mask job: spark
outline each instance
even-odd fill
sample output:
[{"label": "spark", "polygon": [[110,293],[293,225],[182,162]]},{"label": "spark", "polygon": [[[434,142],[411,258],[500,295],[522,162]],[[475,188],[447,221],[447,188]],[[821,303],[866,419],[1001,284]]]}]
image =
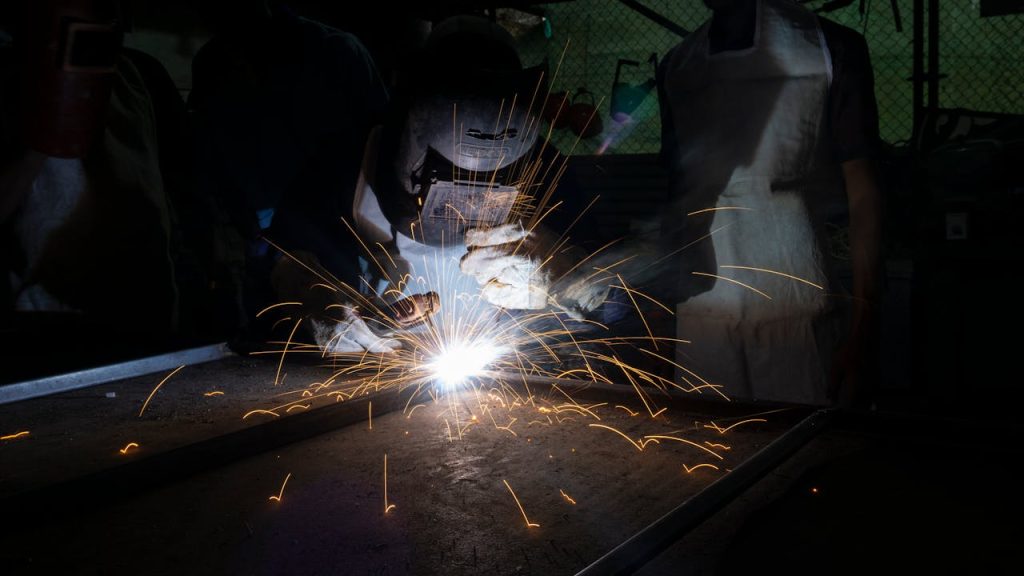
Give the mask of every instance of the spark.
[{"label": "spark", "polygon": [[722,456],[705,446],[689,440],[675,436],[665,435],[649,435],[644,437],[646,439],[668,440],[687,444],[700,449],[712,455],[721,460],[725,459]]},{"label": "spark", "polygon": [[304,404],[306,405],[299,404],[295,404],[291,406],[289,406],[286,410],[286,412],[290,412],[295,409],[299,409],[304,410],[311,408],[311,404]]},{"label": "spark", "polygon": [[696,470],[705,467],[711,468],[715,470],[719,470],[718,466],[708,463],[704,463],[698,464],[692,467],[687,466],[684,462],[683,466],[686,472],[689,474],[693,473]]},{"label": "spark", "polygon": [[282,500],[285,487],[292,474],[289,472],[284,479],[278,494],[269,496],[268,500],[278,501],[279,502]]},{"label": "spark", "polygon": [[368,401],[368,430],[372,430],[372,401]]},{"label": "spark", "polygon": [[223,396],[225,392],[219,391],[211,391],[204,393],[205,398],[206,397],[219,396]]},{"label": "spark", "polygon": [[250,415],[259,414],[267,414],[271,415],[275,417],[281,416],[275,412],[269,410],[259,409],[255,409],[246,413],[242,418],[243,420],[247,419]]},{"label": "spark", "polygon": [[293,327],[286,343],[281,353],[281,357],[275,378],[274,385],[277,386],[280,382],[280,376],[285,357],[287,353],[289,345],[290,345],[295,333],[302,321],[301,317]]},{"label": "spark", "polygon": [[298,305],[301,306],[303,302],[290,301],[288,302],[282,302],[273,304],[266,307],[260,311],[256,314],[256,318],[261,317],[265,313],[273,309],[286,306],[294,306]]},{"label": "spark", "polygon": [[710,277],[726,281],[748,289],[764,297],[769,300],[772,300],[771,296],[762,291],[742,282],[729,278],[718,275],[703,272],[693,271],[691,274],[701,276]]},{"label": "spark", "polygon": [[395,508],[395,504],[389,504],[388,500],[387,481],[387,455],[385,452],[384,457],[384,514],[387,514],[390,510]]},{"label": "spark", "polygon": [[633,291],[626,283],[622,276],[618,274],[616,276],[620,282],[622,287],[628,296],[634,307],[637,311],[640,318],[646,330],[656,351],[658,348],[657,341],[644,315],[640,311],[640,309],[633,295]]},{"label": "spark", "polygon": [[573,505],[577,505],[577,502],[561,489],[560,488],[560,492],[564,499],[569,503]]},{"label": "spark", "polygon": [[275,331],[279,325],[283,324],[292,320],[292,316],[286,316],[277,320],[273,323],[271,327],[271,331]]},{"label": "spark", "polygon": [[802,278],[778,271],[769,269],[745,266],[731,265],[719,265],[720,268],[736,269],[756,271],[773,274],[791,279],[804,283],[823,291],[825,289],[819,285]]},{"label": "spark", "polygon": [[731,450],[731,447],[728,446],[723,444],[714,443],[709,441],[705,441],[705,445],[710,446],[708,447],[715,448],[725,450]]},{"label": "spark", "polygon": [[622,405],[616,405],[615,408],[621,409],[625,411],[632,417],[639,415],[639,411],[634,411],[627,407]]},{"label": "spark", "polygon": [[31,431],[24,430],[26,431],[20,431],[16,433],[3,436],[0,436],[0,441],[6,441],[29,435]]},{"label": "spark", "polygon": [[643,446],[639,443],[635,441],[627,435],[619,430],[610,426],[605,425],[601,424],[591,423],[587,425],[590,427],[597,427],[606,429],[616,433],[624,438],[634,446],[639,451],[643,452]]},{"label": "spark", "polygon": [[708,425],[704,425],[704,428],[709,428],[715,430],[721,434],[725,434],[729,430],[738,426],[748,423],[763,422],[767,422],[767,419],[757,418],[751,418],[749,419],[743,420],[733,424],[727,427],[723,428],[718,425],[713,421]]},{"label": "spark", "polygon": [[528,528],[531,527],[539,527],[540,525],[536,523],[531,523],[528,518],[523,507],[515,493],[507,481],[508,480],[502,479],[508,489],[512,495],[516,503],[520,510]]},{"label": "spark", "polygon": [[123,455],[126,455],[128,451],[132,448],[138,448],[139,446],[140,445],[134,442],[130,442],[123,448],[118,451]]},{"label": "spark", "polygon": [[704,213],[722,211],[732,210],[745,211],[750,211],[754,209],[746,207],[730,206],[725,207],[721,207],[707,208],[694,211],[687,214],[688,217],[693,216]]},{"label": "spark", "polygon": [[170,373],[160,381],[157,385],[151,392],[144,403],[139,413],[139,417],[141,417],[147,406],[150,401],[162,385],[179,371],[185,367],[185,364],[177,368]]}]

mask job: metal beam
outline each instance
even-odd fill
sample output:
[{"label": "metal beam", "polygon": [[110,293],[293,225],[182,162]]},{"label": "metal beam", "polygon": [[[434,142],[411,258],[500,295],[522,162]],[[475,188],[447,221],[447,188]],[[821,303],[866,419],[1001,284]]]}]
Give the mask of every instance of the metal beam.
[{"label": "metal beam", "polygon": [[652,9],[644,5],[637,0],[618,0],[623,4],[657,24],[681,37],[686,37],[690,32],[663,15]]},{"label": "metal beam", "polygon": [[191,365],[220,359],[234,355],[225,342],[194,348],[63,374],[0,386],[0,405],[102,384],[170,369],[183,365]]},{"label": "metal beam", "polygon": [[727,474],[678,506],[674,509],[578,573],[577,576],[614,575],[632,574],[683,536],[722,508],[820,433],[829,421],[832,412],[825,410],[818,410]]}]

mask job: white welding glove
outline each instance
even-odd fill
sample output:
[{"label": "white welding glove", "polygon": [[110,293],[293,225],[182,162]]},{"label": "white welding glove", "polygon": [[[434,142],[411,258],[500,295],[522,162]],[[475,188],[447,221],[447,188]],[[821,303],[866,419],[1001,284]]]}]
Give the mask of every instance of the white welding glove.
[{"label": "white welding glove", "polygon": [[277,260],[271,274],[271,284],[277,297],[282,301],[302,302],[301,313],[306,319],[304,324],[312,334],[317,345],[325,354],[340,353],[359,353],[365,351],[376,353],[391,352],[402,347],[399,341],[377,335],[367,324],[360,314],[358,307],[354,305],[344,291],[330,287],[330,274],[322,268],[317,257],[309,252],[296,251]]},{"label": "white welding glove", "polygon": [[348,306],[342,306],[342,320],[334,322],[321,319],[311,319],[314,337],[319,348],[326,354],[359,353],[366,351],[373,353],[386,353],[393,352],[401,348],[401,343],[397,340],[379,336],[373,332],[360,315],[357,308]]},{"label": "white welding glove", "polygon": [[481,297],[491,304],[510,309],[544,309],[548,303],[548,292],[551,282],[551,272],[543,267],[543,259],[537,255],[535,233],[525,229],[519,222],[488,228],[475,228],[465,231],[465,242],[468,252],[461,258],[460,267],[462,272],[474,278],[481,287]]},{"label": "white welding glove", "polygon": [[581,320],[589,313],[594,311],[606,301],[610,288],[607,274],[592,275],[575,274],[576,279],[570,279],[562,286],[555,289],[553,299],[557,307],[574,319]]}]

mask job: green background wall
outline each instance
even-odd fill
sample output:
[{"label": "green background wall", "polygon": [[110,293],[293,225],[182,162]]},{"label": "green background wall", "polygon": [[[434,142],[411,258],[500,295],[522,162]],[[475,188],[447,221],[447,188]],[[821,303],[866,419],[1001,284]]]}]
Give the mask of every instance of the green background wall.
[{"label": "green background wall", "polygon": [[[654,75],[651,65],[645,62],[653,51],[659,59],[681,38],[616,0],[580,0],[543,6],[548,25],[539,24],[519,34],[520,47],[528,63],[537,63],[547,57],[552,73],[551,91],[587,89],[599,101],[605,133],[582,141],[569,129],[556,130],[551,139],[562,151],[591,155],[606,146],[604,153],[614,154],[649,153],[658,151],[660,132],[656,95],[653,91],[636,112],[636,124],[616,134],[609,116],[610,96],[618,59],[641,61],[641,67],[623,67],[621,81],[638,85]],[[940,83],[939,104],[943,107],[959,107],[990,112],[1024,114],[1024,15],[981,18],[978,0],[947,0],[940,3],[940,73],[947,75]],[[902,17],[903,30],[898,32],[888,0],[867,0],[867,16],[860,15],[857,2],[823,16],[863,33],[868,42],[874,70],[882,138],[893,145],[910,138],[912,127],[912,0],[896,0]],[[642,0],[644,4],[689,31],[697,27],[711,15],[700,0]],[[806,3],[812,10],[824,4],[818,0]]]}]

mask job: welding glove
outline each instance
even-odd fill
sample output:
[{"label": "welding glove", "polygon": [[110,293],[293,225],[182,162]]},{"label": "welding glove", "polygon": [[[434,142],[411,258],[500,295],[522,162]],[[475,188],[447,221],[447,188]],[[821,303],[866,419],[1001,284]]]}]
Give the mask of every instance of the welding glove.
[{"label": "welding glove", "polygon": [[374,332],[361,315],[359,309],[340,287],[330,286],[330,274],[322,268],[317,257],[309,252],[296,251],[280,258],[275,264],[271,273],[271,284],[278,299],[287,302],[300,302],[303,317],[317,345],[325,354],[338,353],[359,353],[365,351],[376,353],[390,352],[401,348],[400,341],[380,336]]},{"label": "welding glove", "polygon": [[548,290],[551,284],[552,270],[544,268],[545,263],[539,252],[543,240],[537,231],[525,229],[519,222],[488,228],[473,228],[466,231],[464,240],[468,251],[461,259],[460,266],[462,272],[474,278],[481,287],[481,297],[491,304],[510,309],[525,309],[536,310],[545,308],[548,303]]},{"label": "welding glove", "polygon": [[341,305],[341,312],[342,319],[337,321],[328,321],[321,319],[311,319],[314,337],[317,345],[325,354],[360,353],[367,351],[373,353],[386,353],[393,352],[401,348],[401,344],[398,340],[382,337],[373,332],[359,313],[358,308],[347,305]]},{"label": "welding glove", "polygon": [[593,273],[577,265],[586,258],[579,249],[571,246],[559,247],[556,237],[548,230],[538,227],[527,230],[519,222],[485,229],[470,229],[466,231],[465,241],[468,251],[461,261],[461,270],[481,284],[481,297],[492,304],[506,308],[538,310],[552,305],[576,319],[581,319],[604,302],[608,293],[608,282],[595,282]]},{"label": "welding glove", "polygon": [[602,305],[607,299],[611,284],[609,275],[605,273],[590,274],[588,270],[580,270],[559,282],[553,292],[552,298],[555,305],[561,310],[576,320],[581,320]]}]

